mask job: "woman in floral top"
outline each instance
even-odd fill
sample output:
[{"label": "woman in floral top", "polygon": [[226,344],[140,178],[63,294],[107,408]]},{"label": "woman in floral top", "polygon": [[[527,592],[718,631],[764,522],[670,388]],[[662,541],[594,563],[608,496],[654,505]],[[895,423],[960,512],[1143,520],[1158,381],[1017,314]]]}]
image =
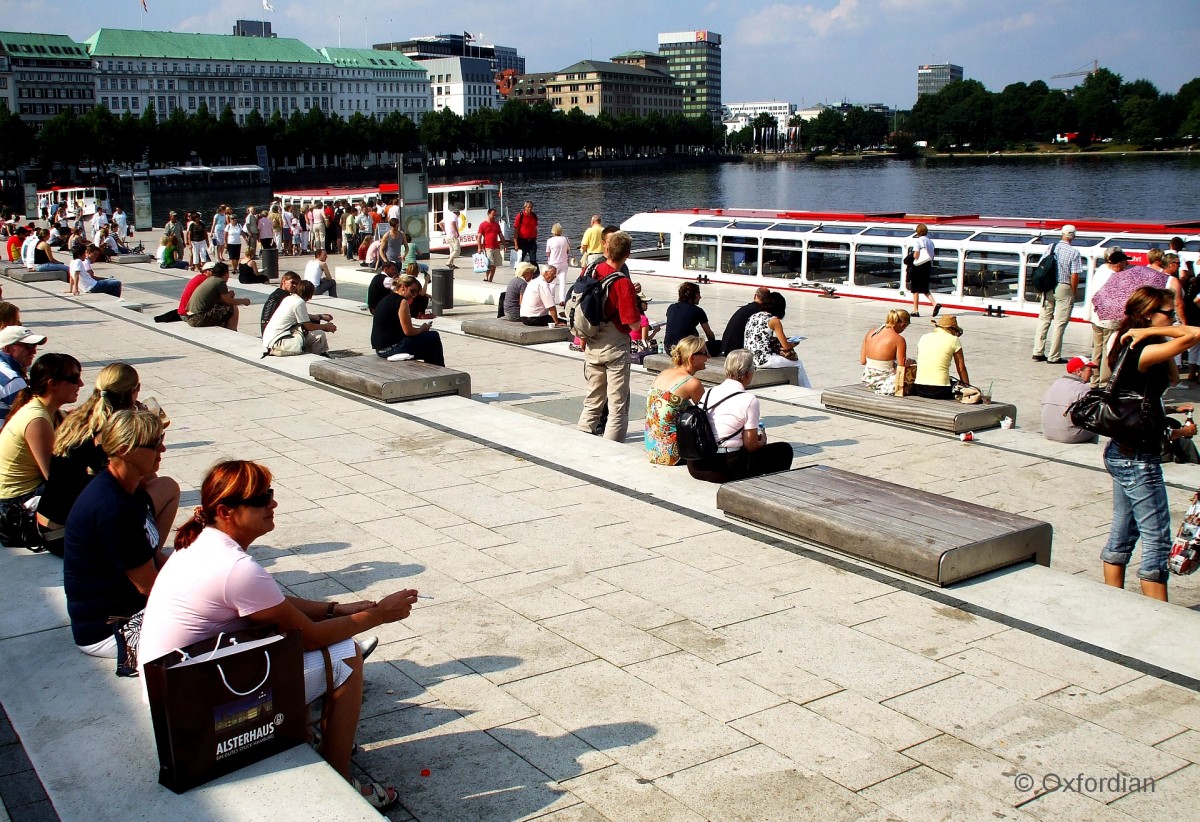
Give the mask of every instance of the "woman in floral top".
[{"label": "woman in floral top", "polygon": [[670,353],[675,367],[664,370],[654,382],[647,398],[644,441],[649,460],[652,464],[675,465],[680,463],[676,434],[676,418],[679,412],[689,401],[698,402],[704,392],[701,382],[693,375],[703,369],[708,359],[706,344],[694,335],[681,339]]}]

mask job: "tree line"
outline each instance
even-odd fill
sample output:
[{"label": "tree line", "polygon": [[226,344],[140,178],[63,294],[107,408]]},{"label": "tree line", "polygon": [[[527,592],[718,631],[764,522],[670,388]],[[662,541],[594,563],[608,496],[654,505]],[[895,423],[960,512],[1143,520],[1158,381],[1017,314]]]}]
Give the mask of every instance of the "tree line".
[{"label": "tree line", "polygon": [[1147,148],[1200,139],[1200,77],[1188,81],[1174,94],[1160,92],[1153,83],[1143,79],[1125,83],[1120,75],[1101,68],[1070,91],[1052,90],[1042,81],[1012,83],[996,94],[974,79],[951,83],[936,94],[921,97],[902,122],[901,129],[914,140],[924,140],[942,150],[970,143],[972,147],[995,151],[1054,139],[1056,135],[1077,134],[1075,141],[1084,147],[1097,140],[1110,139]]},{"label": "tree line", "polygon": [[277,164],[295,165],[301,157],[320,165],[372,165],[382,156],[424,150],[436,155],[452,156],[457,152],[470,159],[501,154],[538,157],[560,152],[571,155],[585,149],[609,154],[662,153],[711,149],[719,144],[721,130],[707,119],[654,113],[644,116],[588,115],[576,108],[567,114],[542,101],[533,105],[511,100],[498,109],[485,108],[463,117],[448,109],[426,114],[419,126],[398,111],[376,119],[357,112],[345,119],[316,108],[284,117],[277,111],[267,119],[254,109],[240,125],[230,106],[215,116],[203,103],[190,115],[178,107],[161,121],[151,105],[139,117],[128,111],[119,116],[100,105],[80,115],[69,109],[46,122],[38,134],[18,116],[0,104],[0,165],[6,175],[38,156],[47,168],[53,162],[104,169],[144,162],[157,166],[196,163],[221,166],[256,161],[256,147],[264,144]]}]

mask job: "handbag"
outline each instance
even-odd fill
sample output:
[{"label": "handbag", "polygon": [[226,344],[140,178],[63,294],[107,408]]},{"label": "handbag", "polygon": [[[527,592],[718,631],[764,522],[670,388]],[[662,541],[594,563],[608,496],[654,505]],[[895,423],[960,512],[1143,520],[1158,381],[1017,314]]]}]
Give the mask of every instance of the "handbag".
[{"label": "handbag", "polygon": [[1140,393],[1127,388],[1117,390],[1119,378],[1132,347],[1126,342],[1120,353],[1108,383],[1101,387],[1092,388],[1088,393],[1068,407],[1067,411],[1073,424],[1090,432],[1111,438],[1119,443],[1153,453],[1161,452],[1166,434],[1166,418],[1160,402],[1152,401],[1145,396],[1145,389]]},{"label": "handbag", "polygon": [[915,382],[917,368],[915,363],[904,365],[904,375],[902,380],[896,380],[894,395],[898,397],[903,397],[911,394],[912,387]]},{"label": "handbag", "polygon": [[1187,575],[1193,573],[1200,564],[1200,490],[1192,497],[1191,502],[1172,545],[1168,561],[1168,567],[1171,573],[1178,575]]},{"label": "handbag", "polygon": [[41,492],[40,487],[38,490],[14,499],[0,506],[0,543],[9,547],[25,547],[34,552],[40,552],[45,550],[43,539],[37,526],[36,511]]},{"label": "handbag", "polygon": [[302,326],[298,324],[292,327],[286,334],[275,341],[269,350],[270,354],[276,356],[291,356],[303,354],[306,337],[306,333]]},{"label": "handbag", "polygon": [[302,640],[298,630],[281,635],[273,625],[222,634],[145,663],[143,668],[160,765],[159,782],[177,794],[306,741],[308,712],[305,702]]},{"label": "handbag", "polygon": [[902,261],[906,275],[911,276],[914,262],[914,258],[913,251],[910,249],[904,257]]}]

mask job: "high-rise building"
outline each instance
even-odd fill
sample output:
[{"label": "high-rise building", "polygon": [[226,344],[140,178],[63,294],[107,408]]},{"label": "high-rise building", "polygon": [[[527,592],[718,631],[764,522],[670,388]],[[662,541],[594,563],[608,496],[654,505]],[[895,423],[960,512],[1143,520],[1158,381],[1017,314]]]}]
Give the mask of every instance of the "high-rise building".
[{"label": "high-rise building", "polygon": [[427,58],[419,61],[419,65],[428,71],[429,82],[432,94],[433,111],[440,111],[447,108],[464,117],[484,108],[499,108],[502,103],[489,60],[484,58],[448,56],[433,59]]},{"label": "high-rise building", "polygon": [[547,100],[556,108],[566,112],[578,107],[585,114],[596,116],[605,112],[614,116],[629,115],[644,116],[654,112],[668,116],[682,113],[681,87],[669,76],[659,71],[644,69],[639,66],[600,61],[584,60],[557,72],[552,80],[546,83]]},{"label": "high-rise building", "polygon": [[404,41],[376,44],[372,47],[377,50],[398,51],[417,62],[446,57],[468,57],[488,60],[494,77],[506,69],[512,69],[517,75],[525,73],[525,58],[520,56],[515,48],[484,43],[469,34],[444,34],[419,37]]},{"label": "high-rise building", "polygon": [[917,93],[918,99],[927,94],[935,94],[952,82],[961,81],[963,77],[963,67],[947,63],[941,64],[927,64],[918,66],[917,73]]},{"label": "high-rise building", "polygon": [[722,116],[721,83],[721,34],[708,31],[683,31],[658,34],[659,54],[667,60],[669,73],[683,90],[683,114],[688,117],[707,116],[715,123],[720,123]]},{"label": "high-rise building", "polygon": [[238,19],[233,28],[233,36],[272,38],[278,36],[272,32],[272,25],[270,22],[255,20],[246,20]]}]

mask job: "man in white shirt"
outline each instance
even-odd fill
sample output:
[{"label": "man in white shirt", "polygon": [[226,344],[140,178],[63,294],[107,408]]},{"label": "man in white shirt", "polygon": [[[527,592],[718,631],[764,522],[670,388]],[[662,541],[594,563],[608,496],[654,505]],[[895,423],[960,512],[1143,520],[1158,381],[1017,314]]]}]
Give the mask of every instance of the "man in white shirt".
[{"label": "man in white shirt", "polygon": [[521,322],[528,326],[544,326],[552,324],[558,328],[566,324],[558,317],[556,300],[550,285],[556,278],[557,272],[554,266],[547,266],[540,276],[530,281],[521,298],[520,313]]},{"label": "man in white shirt", "polygon": [[443,230],[449,247],[447,267],[451,269],[455,269],[455,261],[461,251],[459,221],[459,208],[452,207],[446,211],[443,223]]},{"label": "man in white shirt", "polygon": [[265,327],[262,340],[265,356],[284,356],[301,353],[326,354],[328,350],[327,333],[334,333],[338,328],[331,322],[320,322],[312,320],[307,309],[307,302],[315,295],[312,283],[304,279],[296,287],[296,291],[282,300]]},{"label": "man in white shirt", "polygon": [[97,207],[91,223],[91,239],[93,243],[98,243],[99,239],[99,233],[101,229],[108,225],[108,219],[104,212],[103,208]]},{"label": "man in white shirt", "polygon": [[69,294],[76,295],[83,293],[103,293],[119,298],[122,292],[122,284],[117,278],[95,278],[92,264],[100,257],[101,251],[96,245],[89,245],[84,249],[80,249],[74,253],[74,258],[69,267]]},{"label": "man in white shirt", "polygon": [[316,295],[327,294],[332,297],[337,298],[337,286],[327,264],[327,253],[323,247],[319,247],[314,253],[314,258],[307,263],[303,276],[304,280],[312,283]]},{"label": "man in white shirt", "polygon": [[21,245],[21,259],[27,269],[33,270],[35,266],[35,248],[40,241],[37,230],[30,230],[28,235]]}]

